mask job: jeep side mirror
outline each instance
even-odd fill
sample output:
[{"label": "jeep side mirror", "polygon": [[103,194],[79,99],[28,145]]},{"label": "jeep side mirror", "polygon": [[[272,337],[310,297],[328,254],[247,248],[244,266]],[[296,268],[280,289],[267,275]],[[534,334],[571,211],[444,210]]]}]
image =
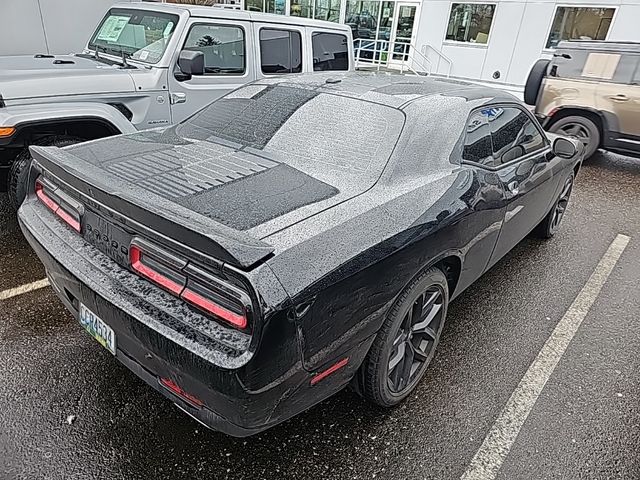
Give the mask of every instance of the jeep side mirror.
[{"label": "jeep side mirror", "polygon": [[183,80],[188,80],[194,75],[204,75],[205,71],[205,60],[204,53],[200,51],[188,50],[184,50],[180,52],[178,60],[178,66],[184,77]]},{"label": "jeep side mirror", "polygon": [[577,148],[575,144],[570,140],[562,137],[555,138],[553,145],[553,151],[555,155],[561,158],[565,159],[569,159],[575,156],[577,152]]}]

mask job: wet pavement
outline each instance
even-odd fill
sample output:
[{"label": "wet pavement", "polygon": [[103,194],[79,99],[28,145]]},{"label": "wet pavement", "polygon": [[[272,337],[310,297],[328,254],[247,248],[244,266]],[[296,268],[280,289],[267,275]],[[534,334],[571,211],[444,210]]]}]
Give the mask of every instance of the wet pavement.
[{"label": "wet pavement", "polygon": [[[527,239],[451,305],[442,343],[429,372],[412,397],[400,407],[386,412],[372,407],[347,390],[307,412],[258,436],[240,440],[208,431],[130,373],[81,329],[48,287],[0,302],[0,478],[107,478],[324,479],[455,479],[462,475],[518,383],[618,233],[630,235],[631,241],[533,408],[497,478],[504,479],[640,479],[640,294],[640,161],[599,153],[582,169],[560,234],[549,242]],[[14,217],[0,212],[0,291],[44,278],[44,271],[22,237]],[[0,210],[6,210],[5,199],[0,197]]]}]

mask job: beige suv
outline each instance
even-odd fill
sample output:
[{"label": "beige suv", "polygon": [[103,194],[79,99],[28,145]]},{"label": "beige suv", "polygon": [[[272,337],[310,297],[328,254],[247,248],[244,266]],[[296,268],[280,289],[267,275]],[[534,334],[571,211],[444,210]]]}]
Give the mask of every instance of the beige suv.
[{"label": "beige suv", "polygon": [[527,104],[535,106],[535,113],[546,130],[580,139],[585,144],[585,158],[589,158],[599,148],[627,155],[640,156],[640,43],[591,41],[562,41],[558,46],[551,60],[538,60],[531,70],[526,84],[524,97]]}]

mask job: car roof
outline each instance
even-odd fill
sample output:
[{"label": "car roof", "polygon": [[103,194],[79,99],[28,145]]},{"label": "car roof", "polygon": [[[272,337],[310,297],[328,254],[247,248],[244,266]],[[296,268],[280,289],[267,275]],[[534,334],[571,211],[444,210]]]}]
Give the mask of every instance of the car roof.
[{"label": "car roof", "polygon": [[258,12],[252,12],[245,10],[227,8],[213,7],[183,4],[165,3],[143,2],[134,2],[130,3],[119,3],[113,6],[113,8],[131,9],[139,9],[177,14],[186,13],[191,17],[200,18],[228,19],[233,20],[242,20],[249,21],[315,27],[326,29],[350,32],[351,28],[347,25],[326,21]]},{"label": "car roof", "polygon": [[441,95],[463,97],[468,100],[485,99],[497,102],[520,103],[516,97],[504,91],[464,81],[430,76],[405,75],[362,71],[350,72],[335,72],[328,72],[262,79],[254,83],[254,85],[276,85],[323,90],[329,93],[366,100],[396,108],[401,108],[406,104],[420,98]]},{"label": "car roof", "polygon": [[561,41],[556,48],[559,49],[582,49],[589,50],[612,51],[618,53],[640,53],[640,42],[619,42],[590,40],[580,40],[578,41],[573,40],[569,41]]}]

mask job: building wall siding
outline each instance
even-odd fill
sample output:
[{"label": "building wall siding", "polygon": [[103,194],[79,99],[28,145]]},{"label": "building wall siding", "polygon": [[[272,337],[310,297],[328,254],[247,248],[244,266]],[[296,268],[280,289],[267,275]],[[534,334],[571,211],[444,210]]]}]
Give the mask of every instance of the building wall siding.
[{"label": "building wall siding", "polygon": [[56,54],[63,54],[80,51],[86,45],[88,38],[94,30],[97,24],[109,7],[113,4],[115,0],[0,0],[0,55],[13,55],[43,53]]}]

